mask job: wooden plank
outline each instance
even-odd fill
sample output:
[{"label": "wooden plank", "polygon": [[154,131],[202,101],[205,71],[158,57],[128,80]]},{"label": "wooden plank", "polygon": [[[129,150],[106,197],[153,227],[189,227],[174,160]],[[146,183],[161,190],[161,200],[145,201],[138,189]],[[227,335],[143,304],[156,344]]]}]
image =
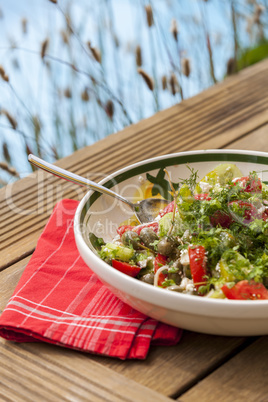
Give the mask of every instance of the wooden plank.
[{"label": "wooden plank", "polygon": [[267,124],[262,127],[247,135],[233,142],[225,148],[236,149],[253,150],[257,151],[268,152],[268,124]]},{"label": "wooden plank", "polygon": [[184,331],[183,337],[177,346],[164,347],[153,347],[145,361],[131,361],[121,362],[102,357],[94,357],[94,360],[132,380],[134,377],[137,382],[166,395],[173,397],[184,390],[188,388],[190,384],[195,383],[204,373],[212,371],[216,367],[230,355],[234,355],[247,340],[242,338],[213,336]]},{"label": "wooden plank", "polygon": [[178,400],[183,402],[200,401],[212,402],[216,401],[233,402],[233,401],[240,402],[244,401],[253,402],[268,401],[268,382],[266,381],[268,374],[268,336],[261,338],[243,351],[232,358],[226,363],[187,392],[180,396]]},{"label": "wooden plank", "polygon": [[131,379],[127,379],[123,376],[113,372],[111,369],[106,368],[90,359],[88,355],[46,344],[16,344],[1,340],[0,345],[1,364],[0,371],[0,399],[4,400],[10,395],[14,396],[12,400],[17,400],[17,396],[23,400],[36,401],[42,400],[49,401],[130,401],[171,401],[167,397],[137,383]]},{"label": "wooden plank", "polygon": [[3,272],[0,272],[0,313],[2,312],[8,301],[12,295],[16,287],[23,272],[31,257],[32,256],[30,256],[11,266]]},{"label": "wooden plank", "polygon": [[[170,347],[153,347],[145,361],[123,361],[102,357],[83,355],[85,369],[91,370],[91,364],[100,364],[106,370],[112,371],[115,377],[117,372],[120,377],[124,375],[126,384],[133,379],[141,385],[166,396],[177,394],[179,390],[187,388],[189,383],[194,383],[205,371],[210,371],[228,356],[232,354],[246,342],[246,338],[217,337],[185,331],[183,338],[178,345]],[[56,347],[49,349],[36,345],[27,346],[23,345],[14,345],[9,342],[2,341],[3,364],[5,368],[2,373],[10,372],[15,362],[12,353],[22,354],[22,358],[16,360],[16,370],[22,370],[26,362],[29,370],[21,380],[23,384],[28,384],[28,375],[35,373],[35,366],[39,365],[39,359],[41,359],[41,367],[37,374],[43,378],[43,382],[48,381],[47,373],[43,371],[47,360],[46,352],[49,350],[49,363],[53,356],[57,356],[54,360],[61,359],[61,354],[64,353],[65,358],[70,357],[66,366],[66,370],[75,369],[77,362],[77,355],[67,351],[62,352],[62,348]],[[12,295],[15,287],[30,257],[0,272],[0,310],[3,310],[9,299]],[[64,383],[61,378],[62,372],[60,371],[59,377],[55,376],[55,382]],[[12,379],[10,375],[2,382],[7,386]],[[47,362],[48,374],[52,375],[50,366]],[[71,385],[77,379],[71,379]],[[60,391],[55,387],[55,393]],[[28,360],[33,363],[29,366]],[[51,387],[55,386],[54,381]]]}]

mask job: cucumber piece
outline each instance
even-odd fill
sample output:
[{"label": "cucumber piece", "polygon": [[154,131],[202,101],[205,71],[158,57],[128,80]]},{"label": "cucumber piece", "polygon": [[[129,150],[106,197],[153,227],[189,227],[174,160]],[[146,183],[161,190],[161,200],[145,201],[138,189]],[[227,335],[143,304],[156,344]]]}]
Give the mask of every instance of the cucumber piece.
[{"label": "cucumber piece", "polygon": [[248,278],[248,276],[252,270],[252,266],[249,260],[244,257],[239,253],[235,250],[229,249],[223,253],[218,265],[220,271],[221,277],[225,279],[226,282],[240,281]]},{"label": "cucumber piece", "polygon": [[242,173],[238,167],[234,164],[229,163],[225,163],[219,165],[214,169],[207,174],[201,181],[202,182],[208,183],[210,185],[214,187],[215,185],[222,186],[226,185],[227,183],[237,177],[243,177]]},{"label": "cucumber piece", "polygon": [[[172,223],[173,217],[173,212],[172,212],[165,214],[159,221],[159,228],[158,233],[159,237],[163,237],[166,236],[169,230]],[[182,222],[180,217],[178,213],[176,213],[175,216],[175,220],[173,229],[172,233],[173,235],[179,232]]]},{"label": "cucumber piece", "polygon": [[181,186],[179,190],[179,196],[184,202],[188,202],[188,203],[192,204],[194,200],[191,190],[188,185],[185,184]]},{"label": "cucumber piece", "polygon": [[206,297],[211,298],[224,299],[226,298],[222,291],[220,290],[213,290],[215,291],[211,291],[211,293]]},{"label": "cucumber piece", "polygon": [[101,247],[100,256],[103,260],[107,260],[116,259],[126,262],[130,261],[132,257],[133,257],[135,252],[134,249],[127,247],[122,246],[112,243],[105,243],[107,244]]}]

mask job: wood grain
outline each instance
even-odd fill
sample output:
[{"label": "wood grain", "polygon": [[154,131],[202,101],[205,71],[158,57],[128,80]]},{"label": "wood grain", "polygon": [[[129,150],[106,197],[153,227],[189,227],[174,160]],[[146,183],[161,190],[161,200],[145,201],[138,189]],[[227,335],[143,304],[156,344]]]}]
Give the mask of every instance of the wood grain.
[{"label": "wood grain", "polygon": [[266,381],[268,374],[268,337],[263,337],[231,359],[221,367],[206,378],[179,398],[178,400],[182,402],[201,401],[211,402],[218,401],[231,402],[235,401],[238,402],[242,401],[253,402],[266,402],[268,399],[268,382]]},{"label": "wood grain", "polygon": [[93,357],[97,361],[130,379],[134,379],[141,384],[171,397],[180,393],[194,383],[206,372],[210,372],[229,356],[234,355],[238,349],[248,341],[244,338],[224,337],[207,335],[184,331],[183,337],[177,346],[164,347],[153,347],[145,361],[131,361],[121,362],[102,357]]},{"label": "wood grain", "polygon": [[80,401],[140,401],[145,400],[149,402],[160,401],[170,401],[170,399],[161,394],[147,388],[130,379],[126,381],[124,376],[114,372],[91,360],[89,355],[45,344],[14,344],[0,339],[0,354],[1,358],[0,377],[0,400],[5,400],[9,397],[11,401]]},{"label": "wood grain", "polygon": [[31,257],[30,256],[11,266],[9,268],[2,272],[0,272],[0,313],[3,311],[8,301],[12,295],[18,283],[21,276]]},{"label": "wood grain", "polygon": [[239,149],[250,150],[264,152],[268,152],[268,124],[267,124],[262,127],[247,135],[241,138],[236,141],[234,141],[225,148]]}]

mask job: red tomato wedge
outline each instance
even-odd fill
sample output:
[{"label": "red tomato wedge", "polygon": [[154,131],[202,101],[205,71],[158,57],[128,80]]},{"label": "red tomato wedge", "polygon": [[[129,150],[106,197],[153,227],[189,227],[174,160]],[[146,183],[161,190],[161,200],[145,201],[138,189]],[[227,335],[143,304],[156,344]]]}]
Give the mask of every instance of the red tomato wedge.
[{"label": "red tomato wedge", "polygon": [[255,282],[254,280],[249,281],[245,280],[243,280],[234,285],[231,289],[226,284],[222,286],[221,290],[228,299],[247,300],[261,300],[268,299],[268,291],[262,283]]},{"label": "red tomato wedge", "polygon": [[141,225],[134,227],[132,227],[132,230],[136,232],[139,235],[142,229],[146,227],[149,228],[150,228],[156,233],[157,233],[159,225],[158,222],[152,222],[152,223]]},{"label": "red tomato wedge", "polygon": [[242,211],[243,209],[243,216],[244,218],[243,223],[247,223],[251,222],[258,217],[259,217],[258,211],[256,207],[250,203],[246,201],[240,200],[235,200],[237,201],[233,201],[228,204],[230,207],[232,216],[239,220],[239,216],[237,215],[236,215],[232,212],[233,206],[237,205]]},{"label": "red tomato wedge", "polygon": [[233,183],[235,184],[239,183],[240,187],[246,192],[259,193],[262,191],[262,183],[260,179],[258,178],[247,176],[243,177],[241,177],[234,180]]},{"label": "red tomato wedge", "polygon": [[219,210],[216,210],[210,217],[210,223],[211,223],[213,227],[217,227],[219,225],[223,228],[229,228],[231,224],[233,221],[232,217],[227,213],[223,211]]},{"label": "red tomato wedge", "polygon": [[135,265],[131,265],[125,262],[123,262],[116,260],[113,259],[112,262],[112,267],[116,269],[123,273],[132,277],[136,277],[140,271],[141,269],[141,268]]},{"label": "red tomato wedge", "polygon": [[[230,210],[230,214],[220,210],[216,211],[213,215],[210,216],[210,220],[211,224],[215,227],[219,225],[225,228],[229,228],[232,222],[242,220],[244,224],[250,223],[257,218],[261,218],[256,207],[249,202],[241,200],[236,200],[229,203]],[[234,206],[238,206],[243,212],[243,217],[238,214],[235,214],[234,210]],[[266,214],[262,214],[262,219],[265,220],[267,219]]]},{"label": "red tomato wedge", "polygon": [[263,221],[267,221],[268,217],[268,213],[267,209],[262,213],[262,217]]},{"label": "red tomato wedge", "polygon": [[118,226],[117,232],[120,236],[120,238],[123,234],[124,233],[127,231],[135,229],[134,228],[134,226],[128,225],[123,225],[119,227]]},{"label": "red tomato wedge", "polygon": [[[156,255],[154,262],[154,272],[156,273],[158,269],[165,265],[166,265],[167,259],[167,257],[163,255],[159,254]],[[167,276],[167,274],[164,274],[162,271],[159,275],[158,285],[161,286],[163,282],[164,282]]]},{"label": "red tomato wedge", "polygon": [[[160,217],[162,217],[166,214],[172,212],[173,212],[174,208],[174,200],[168,204],[159,214]],[[177,206],[176,209],[177,211]]]},{"label": "red tomato wedge", "polygon": [[139,235],[142,229],[146,227],[148,227],[155,231],[157,233],[159,225],[158,222],[153,222],[146,224],[137,226],[125,225],[120,226],[117,230],[117,232],[120,236],[120,237],[127,231],[133,231],[137,233]]},{"label": "red tomato wedge", "polygon": [[206,264],[206,251],[204,247],[200,245],[190,245],[188,248],[189,259],[190,263],[190,269],[193,281],[197,290],[198,290],[200,286],[204,285],[206,283],[206,279],[205,276],[207,275]]}]

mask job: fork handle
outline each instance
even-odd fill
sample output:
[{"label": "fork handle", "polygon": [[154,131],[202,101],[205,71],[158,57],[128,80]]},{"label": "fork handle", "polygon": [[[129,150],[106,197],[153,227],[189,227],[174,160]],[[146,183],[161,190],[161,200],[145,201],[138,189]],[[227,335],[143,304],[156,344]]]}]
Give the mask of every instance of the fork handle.
[{"label": "fork handle", "polygon": [[34,155],[30,154],[28,156],[28,161],[33,165],[54,175],[61,178],[79,185],[84,186],[96,191],[113,197],[123,202],[128,205],[132,208],[134,208],[134,204],[129,201],[120,195],[109,189],[101,185],[83,177],[71,172],[61,168],[55,165],[45,161],[40,158]]}]

